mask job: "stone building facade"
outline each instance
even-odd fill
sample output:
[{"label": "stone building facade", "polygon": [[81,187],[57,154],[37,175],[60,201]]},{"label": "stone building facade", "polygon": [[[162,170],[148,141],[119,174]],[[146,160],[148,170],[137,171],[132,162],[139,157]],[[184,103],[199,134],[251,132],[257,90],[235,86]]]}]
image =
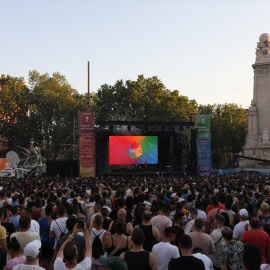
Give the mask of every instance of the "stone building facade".
[{"label": "stone building facade", "polygon": [[[243,155],[264,160],[270,160],[270,142],[269,138],[270,124],[270,34],[264,33],[259,38],[259,42],[257,43],[256,54],[256,58],[255,62],[252,66],[254,70],[254,76],[253,99],[248,110],[248,126],[246,140],[243,149]],[[242,159],[239,163],[240,167],[245,168],[258,168],[256,169],[270,168],[270,163],[252,160]]]}]

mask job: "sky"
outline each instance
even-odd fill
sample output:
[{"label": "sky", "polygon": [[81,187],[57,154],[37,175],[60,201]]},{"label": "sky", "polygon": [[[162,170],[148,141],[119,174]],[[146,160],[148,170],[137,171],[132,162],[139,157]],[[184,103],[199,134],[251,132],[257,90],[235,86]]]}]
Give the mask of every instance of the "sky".
[{"label": "sky", "polygon": [[270,1],[252,0],[214,0],[210,1],[198,0],[99,0],[0,0],[0,23],[1,27],[0,58],[0,74],[23,77],[27,83],[29,71],[36,69],[40,74],[59,72],[66,77],[71,86],[81,93],[87,92],[87,62],[90,61],[90,91],[96,92],[102,84],[113,84],[118,80],[136,80],[141,73],[147,78],[156,76],[163,82],[167,89],[179,91],[180,95],[196,100],[198,104],[235,103],[247,109],[253,97],[253,65],[255,61],[255,49],[261,33],[270,33],[270,22],[269,17]]}]

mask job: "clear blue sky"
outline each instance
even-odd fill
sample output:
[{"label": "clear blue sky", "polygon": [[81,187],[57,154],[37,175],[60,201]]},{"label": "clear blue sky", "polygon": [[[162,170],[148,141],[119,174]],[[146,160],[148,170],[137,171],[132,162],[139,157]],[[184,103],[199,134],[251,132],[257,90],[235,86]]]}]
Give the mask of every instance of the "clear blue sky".
[{"label": "clear blue sky", "polygon": [[247,109],[253,96],[253,70],[251,66],[255,60],[255,47],[261,33],[270,32],[269,1],[224,0],[220,1],[189,0],[185,1],[177,0],[126,0],[120,1],[110,0],[106,1],[78,0],[30,0],[0,0],[1,49],[0,66],[0,74],[15,76],[23,76],[28,82],[28,71],[35,69],[41,73],[52,73],[57,71],[66,76],[69,83],[81,93],[87,92],[87,61],[91,61],[91,91],[96,91],[103,83],[114,84],[118,79],[129,80],[136,80],[138,75],[143,73],[145,77],[158,76],[169,90],[179,89],[180,94],[196,100],[199,104],[228,103],[237,103]]}]

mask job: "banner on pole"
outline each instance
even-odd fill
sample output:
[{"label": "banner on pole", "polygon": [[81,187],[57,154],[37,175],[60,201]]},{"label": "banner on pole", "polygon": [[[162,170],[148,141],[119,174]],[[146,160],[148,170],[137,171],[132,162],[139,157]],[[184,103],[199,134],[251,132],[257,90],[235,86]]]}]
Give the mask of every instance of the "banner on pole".
[{"label": "banner on pole", "polygon": [[81,112],[79,113],[80,140],[80,176],[87,177],[95,177],[95,146],[94,127],[95,123],[94,118],[94,112]]},{"label": "banner on pole", "polygon": [[210,134],[211,136],[210,127],[210,119],[209,115],[197,115],[197,119],[198,137],[197,144],[198,150],[197,148],[198,158],[198,172],[199,176],[206,176],[204,175],[210,176],[211,174],[211,149]]},{"label": "banner on pole", "polygon": [[0,171],[4,169],[5,169],[5,165],[7,162],[6,158],[0,158]]}]

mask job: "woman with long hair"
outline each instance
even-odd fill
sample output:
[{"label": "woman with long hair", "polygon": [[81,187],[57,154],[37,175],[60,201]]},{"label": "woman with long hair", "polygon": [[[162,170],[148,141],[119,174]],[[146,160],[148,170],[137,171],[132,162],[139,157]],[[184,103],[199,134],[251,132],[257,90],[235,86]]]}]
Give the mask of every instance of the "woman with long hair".
[{"label": "woman with long hair", "polygon": [[[114,256],[118,256],[119,257],[121,253],[126,251],[130,249],[131,245],[131,241],[129,237],[125,235],[126,229],[126,223],[123,219],[118,219],[115,224],[115,229],[116,233],[113,235],[109,235],[105,237],[104,242],[104,251],[108,253],[108,257]],[[117,250],[118,245],[120,245],[118,249]]]}]

